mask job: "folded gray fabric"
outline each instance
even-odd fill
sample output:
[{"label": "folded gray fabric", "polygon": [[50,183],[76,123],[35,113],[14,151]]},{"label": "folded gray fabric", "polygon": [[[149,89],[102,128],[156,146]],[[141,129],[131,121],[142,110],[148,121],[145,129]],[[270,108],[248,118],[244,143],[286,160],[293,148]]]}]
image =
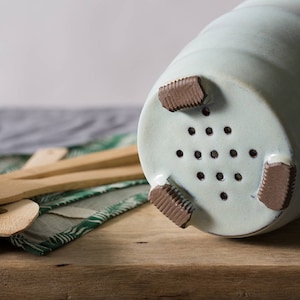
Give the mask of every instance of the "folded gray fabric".
[{"label": "folded gray fabric", "polygon": [[85,143],[107,135],[126,133],[135,133],[137,129],[138,118],[141,110],[139,107],[123,107],[119,108],[102,108],[73,110],[67,109],[0,109],[0,154],[34,153],[37,148],[59,146],[68,146]]}]

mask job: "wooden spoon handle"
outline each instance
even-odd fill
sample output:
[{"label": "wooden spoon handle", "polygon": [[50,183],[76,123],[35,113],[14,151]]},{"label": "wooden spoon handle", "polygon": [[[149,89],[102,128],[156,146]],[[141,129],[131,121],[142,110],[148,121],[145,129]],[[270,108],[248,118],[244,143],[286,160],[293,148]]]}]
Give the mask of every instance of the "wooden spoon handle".
[{"label": "wooden spoon handle", "polygon": [[0,183],[2,184],[0,191],[0,204],[15,202],[22,199],[48,193],[65,191],[70,190],[74,190],[119,182],[123,181],[132,180],[143,179],[144,175],[141,166],[137,164],[129,166],[88,171],[78,172],[38,179],[20,179],[6,180]]},{"label": "wooden spoon handle", "polygon": [[22,170],[35,167],[44,165],[56,162],[65,157],[68,152],[68,149],[63,147],[60,147],[56,148],[43,148],[39,149],[28,159],[24,165],[23,164]]},{"label": "wooden spoon handle", "polygon": [[65,159],[60,161],[45,165],[16,171],[0,176],[0,181],[8,179],[33,179],[47,177],[67,173],[90,170],[96,169],[117,167],[135,164],[138,164],[139,162],[138,154],[136,145],[126,147],[122,148],[116,148],[112,149],[89,154],[73,158]]}]

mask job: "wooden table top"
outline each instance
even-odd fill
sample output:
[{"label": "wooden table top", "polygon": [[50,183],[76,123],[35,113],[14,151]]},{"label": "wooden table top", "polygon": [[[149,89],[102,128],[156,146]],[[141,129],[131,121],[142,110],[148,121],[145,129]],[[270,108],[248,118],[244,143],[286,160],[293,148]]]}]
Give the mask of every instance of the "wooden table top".
[{"label": "wooden table top", "polygon": [[199,231],[194,228],[180,229],[172,223],[150,204],[145,204],[110,221],[70,244],[44,257],[35,256],[13,247],[4,240],[0,240],[0,255],[1,259],[0,278],[1,285],[0,299],[154,299],[238,299],[242,298],[269,299],[300,299],[300,219],[275,232],[255,237],[243,239],[227,239],[210,235]]}]

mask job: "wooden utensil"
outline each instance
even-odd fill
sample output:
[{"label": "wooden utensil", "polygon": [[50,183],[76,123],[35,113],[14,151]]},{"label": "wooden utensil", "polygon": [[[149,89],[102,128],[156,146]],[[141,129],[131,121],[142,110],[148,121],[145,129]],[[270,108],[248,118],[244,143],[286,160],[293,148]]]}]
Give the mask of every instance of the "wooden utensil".
[{"label": "wooden utensil", "polygon": [[64,174],[73,172],[91,170],[108,168],[125,166],[135,164],[139,164],[139,160],[138,153],[136,144],[131,146],[120,148],[116,148],[88,154],[77,157],[71,158],[66,159],[42,166],[14,171],[0,176],[0,181],[3,179],[30,179],[47,177],[55,175]]},{"label": "wooden utensil", "polygon": [[21,170],[0,176],[0,182],[1,186],[0,193],[0,204],[12,203],[25,198],[47,193],[85,188],[100,185],[129,180],[143,179],[144,175],[139,162],[136,145],[132,146],[99,152],[80,156],[82,157],[71,158],[43,166]]},{"label": "wooden utensil", "polygon": [[[0,237],[8,237],[29,227],[38,216],[39,212],[39,207],[37,203],[28,199],[24,199],[17,202],[4,205],[0,206]],[[35,152],[24,165],[22,169],[28,169],[40,165],[44,165],[55,162],[64,157],[67,153],[67,148],[48,148],[46,149],[40,149]]]},{"label": "wooden utensil", "polygon": [[24,230],[29,227],[38,216],[39,212],[39,208],[38,204],[31,200],[27,199],[24,199],[17,202],[4,205],[0,205],[0,237],[8,237],[19,232]]},{"label": "wooden utensil", "polygon": [[[136,164],[136,165],[125,166],[117,168],[110,168],[71,173],[38,179],[20,179],[6,180],[4,185],[0,188],[0,204],[14,202],[26,198],[48,193],[74,190],[123,181],[132,180],[143,179],[144,175],[140,165]],[[1,184],[5,182],[2,180]]]},{"label": "wooden utensil", "polygon": [[24,165],[23,164],[22,170],[45,165],[56,162],[60,160],[66,156],[68,152],[68,149],[64,147],[59,147],[55,148],[43,148],[39,149],[28,159]]}]

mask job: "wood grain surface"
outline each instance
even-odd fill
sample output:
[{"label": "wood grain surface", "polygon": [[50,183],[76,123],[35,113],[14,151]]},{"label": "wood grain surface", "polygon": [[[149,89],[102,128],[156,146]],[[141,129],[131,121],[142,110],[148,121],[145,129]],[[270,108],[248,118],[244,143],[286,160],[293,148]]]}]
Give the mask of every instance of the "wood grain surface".
[{"label": "wood grain surface", "polygon": [[44,257],[34,256],[13,247],[5,240],[0,240],[0,280],[1,284],[0,299],[242,299],[300,299],[300,221],[296,221],[275,232],[256,237],[241,239],[227,239],[203,233],[191,227],[181,229],[177,227],[166,218],[153,206],[147,203],[106,223],[83,237]]}]

